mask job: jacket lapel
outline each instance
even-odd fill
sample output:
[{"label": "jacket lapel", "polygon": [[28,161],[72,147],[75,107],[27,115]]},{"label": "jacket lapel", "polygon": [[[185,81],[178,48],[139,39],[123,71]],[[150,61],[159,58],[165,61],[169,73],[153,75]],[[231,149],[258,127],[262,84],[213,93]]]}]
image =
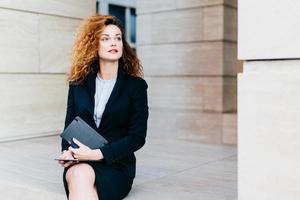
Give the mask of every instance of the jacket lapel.
[{"label": "jacket lapel", "polygon": [[[114,86],[110,96],[105,107],[100,124],[98,128],[100,129],[103,125],[103,122],[105,119],[106,114],[108,113],[110,109],[113,105],[113,103],[118,96],[122,88],[124,79],[124,73],[122,69],[122,66],[119,65],[118,70],[117,78]],[[89,106],[89,111],[93,119],[94,112],[95,100],[96,99],[94,99],[96,87],[96,82],[97,70],[93,70],[87,77],[86,82],[87,89],[89,93],[90,96],[91,106]]]},{"label": "jacket lapel", "polygon": [[88,107],[88,109],[90,113],[92,116],[93,118],[94,108],[94,98],[96,86],[96,80],[97,72],[92,72],[87,76],[86,83],[86,87],[88,91],[90,99],[90,103]]}]

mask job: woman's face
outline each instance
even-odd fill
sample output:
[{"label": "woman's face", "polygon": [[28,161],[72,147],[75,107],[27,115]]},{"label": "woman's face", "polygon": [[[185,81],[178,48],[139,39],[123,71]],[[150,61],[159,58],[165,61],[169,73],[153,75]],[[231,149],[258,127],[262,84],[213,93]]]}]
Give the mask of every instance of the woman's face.
[{"label": "woman's face", "polygon": [[116,61],[120,59],[122,55],[123,50],[123,46],[122,35],[121,30],[115,25],[107,25],[104,30],[101,34],[100,36],[99,47],[98,53],[100,58],[101,59],[109,61]]}]

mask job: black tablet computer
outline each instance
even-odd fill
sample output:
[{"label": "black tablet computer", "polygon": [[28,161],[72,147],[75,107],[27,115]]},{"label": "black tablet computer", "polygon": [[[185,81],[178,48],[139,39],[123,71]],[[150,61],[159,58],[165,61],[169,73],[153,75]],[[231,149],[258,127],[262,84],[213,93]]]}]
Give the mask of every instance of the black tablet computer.
[{"label": "black tablet computer", "polygon": [[60,136],[64,139],[71,145],[71,143],[74,148],[74,144],[77,145],[73,142],[73,138],[75,138],[85,145],[92,149],[97,149],[103,146],[109,142],[99,133],[91,127],[83,120],[78,116],[69,124],[69,125],[63,132]]}]

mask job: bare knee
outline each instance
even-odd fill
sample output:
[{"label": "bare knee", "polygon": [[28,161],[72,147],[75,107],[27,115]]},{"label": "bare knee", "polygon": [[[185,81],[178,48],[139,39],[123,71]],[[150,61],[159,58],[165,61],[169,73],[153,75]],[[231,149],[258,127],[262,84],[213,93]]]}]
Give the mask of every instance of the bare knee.
[{"label": "bare knee", "polygon": [[68,184],[75,183],[89,183],[94,184],[95,178],[95,173],[92,167],[89,165],[85,163],[81,163],[74,165],[68,169],[67,173],[66,174],[66,179],[68,183]]}]

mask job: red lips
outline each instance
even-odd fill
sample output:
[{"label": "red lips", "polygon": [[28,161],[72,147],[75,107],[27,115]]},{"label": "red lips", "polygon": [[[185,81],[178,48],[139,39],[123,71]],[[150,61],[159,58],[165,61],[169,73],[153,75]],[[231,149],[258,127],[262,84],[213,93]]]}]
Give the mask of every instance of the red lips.
[{"label": "red lips", "polygon": [[116,49],[111,49],[107,52],[112,52],[113,51],[118,52],[118,50]]}]

